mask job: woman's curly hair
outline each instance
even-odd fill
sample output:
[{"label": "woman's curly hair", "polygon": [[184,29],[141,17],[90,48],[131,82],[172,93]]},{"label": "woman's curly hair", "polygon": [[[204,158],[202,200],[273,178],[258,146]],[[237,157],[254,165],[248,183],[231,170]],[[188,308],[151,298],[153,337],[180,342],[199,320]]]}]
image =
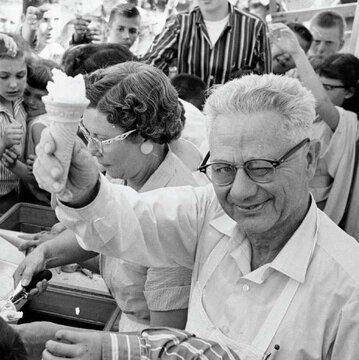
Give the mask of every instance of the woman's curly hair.
[{"label": "woman's curly hair", "polygon": [[160,144],[168,143],[179,137],[184,125],[184,111],[178,100],[177,92],[163,72],[152,66],[137,62],[127,62],[96,71],[85,78],[86,86],[86,95],[90,102],[90,106],[107,115],[108,122],[118,126],[125,131],[136,129],[133,139],[138,133],[144,138]]}]

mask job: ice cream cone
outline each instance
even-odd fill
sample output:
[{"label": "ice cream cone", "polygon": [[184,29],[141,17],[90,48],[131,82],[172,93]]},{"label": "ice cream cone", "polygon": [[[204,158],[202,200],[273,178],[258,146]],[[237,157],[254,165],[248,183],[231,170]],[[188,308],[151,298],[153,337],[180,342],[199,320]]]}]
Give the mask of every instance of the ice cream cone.
[{"label": "ice cream cone", "polygon": [[54,154],[58,159],[63,167],[64,172],[62,178],[59,182],[61,186],[60,191],[65,188],[74,145],[77,134],[79,123],[83,114],[89,103],[89,101],[76,104],[63,103],[50,101],[45,97],[43,99],[47,113],[51,120],[50,125],[50,131],[55,141],[56,146],[56,150]]}]

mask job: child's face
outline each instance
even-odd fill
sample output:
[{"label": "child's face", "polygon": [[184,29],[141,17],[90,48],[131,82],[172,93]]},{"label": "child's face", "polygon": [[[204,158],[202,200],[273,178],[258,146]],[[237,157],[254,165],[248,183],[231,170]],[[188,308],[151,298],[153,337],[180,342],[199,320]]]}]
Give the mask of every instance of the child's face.
[{"label": "child's face", "polygon": [[132,18],[128,18],[121,15],[116,15],[110,25],[108,39],[108,43],[118,43],[129,48],[131,47],[136,40],[139,34],[140,24],[140,18],[139,16]]},{"label": "child's face", "polygon": [[25,59],[23,57],[15,59],[7,58],[0,58],[0,97],[1,97],[8,101],[14,101],[23,96],[26,85],[27,72],[27,68],[25,63]]},{"label": "child's face", "polygon": [[42,97],[47,95],[48,94],[47,90],[37,89],[27,85],[26,89],[24,93],[24,101],[26,108],[26,109],[28,116],[33,117],[41,115],[45,113],[46,113],[45,106],[42,100]]}]

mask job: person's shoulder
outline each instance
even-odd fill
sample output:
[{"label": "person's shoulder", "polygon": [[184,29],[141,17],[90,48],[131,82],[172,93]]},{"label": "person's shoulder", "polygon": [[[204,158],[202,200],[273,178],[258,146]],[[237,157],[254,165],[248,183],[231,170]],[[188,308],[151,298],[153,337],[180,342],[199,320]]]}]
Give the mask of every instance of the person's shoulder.
[{"label": "person's shoulder", "polygon": [[[338,226],[322,211],[318,210],[319,212],[320,224],[318,232],[318,242],[317,244],[320,248],[321,252],[335,264],[337,269],[345,273],[348,278],[351,278],[359,289],[359,269],[358,265],[359,259],[359,244],[356,239],[346,233]],[[337,271],[333,267],[331,271]]]},{"label": "person's shoulder", "polygon": [[263,20],[261,19],[257,16],[251,13],[244,10],[242,10],[236,7],[233,7],[233,13],[236,17],[240,18],[244,18],[249,20],[251,22],[257,24],[264,24]]}]

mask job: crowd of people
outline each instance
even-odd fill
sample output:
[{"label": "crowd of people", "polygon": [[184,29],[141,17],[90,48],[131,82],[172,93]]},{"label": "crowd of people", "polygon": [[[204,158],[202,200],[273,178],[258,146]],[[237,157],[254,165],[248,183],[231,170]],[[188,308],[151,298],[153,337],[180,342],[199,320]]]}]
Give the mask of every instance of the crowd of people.
[{"label": "crowd of people", "polygon": [[[12,32],[0,32],[0,215],[21,200],[54,207],[59,221],[50,232],[30,235],[22,249],[27,255],[14,274],[15,282],[26,286],[40,270],[76,263],[100,273],[121,311],[118,333],[92,332],[47,322],[37,322],[10,327],[0,321],[0,359],[120,359],[195,358],[252,360],[357,359],[359,320],[359,246],[353,228],[348,236],[345,219],[356,217],[359,201],[352,196],[357,192],[359,88],[359,58],[343,51],[346,20],[334,11],[317,12],[307,27],[300,23],[271,23],[268,17],[269,6],[267,1],[249,1],[245,10],[236,1],[212,0],[154,2],[122,1],[108,9],[106,2],[86,13],[82,2],[76,3],[72,19],[62,19],[57,1],[24,0],[21,24]],[[53,69],[60,69],[69,76],[83,75],[89,104],[81,120],[65,191],[58,193],[57,186],[64,170],[55,155],[56,145],[49,129],[50,121],[42,97],[47,95]],[[46,292],[47,280],[43,280],[31,294]],[[278,12],[284,9],[278,1]]]}]

